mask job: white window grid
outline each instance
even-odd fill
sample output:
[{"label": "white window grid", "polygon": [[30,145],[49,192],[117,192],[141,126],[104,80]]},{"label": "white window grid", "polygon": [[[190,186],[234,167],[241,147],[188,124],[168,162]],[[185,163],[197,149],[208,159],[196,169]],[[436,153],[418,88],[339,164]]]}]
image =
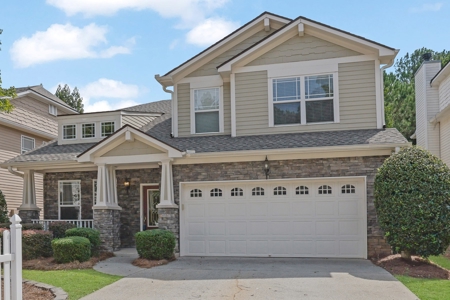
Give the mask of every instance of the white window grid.
[{"label": "white window grid", "polygon": [[298,186],[296,189],[296,195],[308,195],[309,193],[309,188],[306,186]]},{"label": "white window grid", "polygon": [[[193,100],[194,118],[194,123],[193,121],[194,132],[198,135],[197,130],[195,124],[195,119],[197,114],[212,112],[218,112],[219,116],[218,124],[219,130],[218,132],[221,132],[221,114],[220,110],[221,106],[221,97],[220,88],[218,87],[211,87],[209,88],[194,89],[193,92]],[[217,107],[213,107],[204,109],[198,108],[196,102],[197,104],[196,98],[198,93],[203,90],[214,90],[215,94],[218,99]],[[210,132],[213,133],[215,132]]]},{"label": "white window grid", "polygon": [[231,191],[231,195],[232,197],[241,196],[242,198],[244,191],[243,193],[243,189],[241,188],[233,188]]},{"label": "white window grid", "polygon": [[63,139],[65,140],[76,139],[76,125],[74,124],[70,124],[68,125],[63,125]]},{"label": "white window grid", "polygon": [[95,138],[95,134],[96,134],[95,130],[96,128],[95,123],[84,123],[86,124],[82,124],[82,129],[81,127],[82,134],[82,138],[85,139],[91,138]]},{"label": "white window grid", "polygon": [[110,121],[106,122],[102,122],[101,125],[101,137],[105,137],[109,136],[113,134],[115,130],[115,122],[113,121]]},{"label": "white window grid", "polygon": [[265,192],[264,193],[264,188],[260,187],[256,187],[252,189],[252,196],[264,196]]},{"label": "white window grid", "polygon": [[213,197],[221,197],[222,195],[222,190],[218,188],[215,188],[210,191],[210,196]]},{"label": "white window grid", "polygon": [[194,189],[190,191],[190,196],[191,198],[195,198],[202,197],[202,191],[199,189]]},{"label": "white window grid", "polygon": [[[79,209],[78,219],[81,219],[81,180],[61,180],[59,181],[58,182],[58,219],[62,218],[61,217],[61,207],[78,207]],[[76,204],[62,204],[63,199],[61,199],[62,193],[61,189],[61,185],[68,184],[66,183],[75,184],[73,183],[77,184],[75,185],[78,190],[78,200],[72,202]]]},{"label": "white window grid", "polygon": [[349,184],[345,184],[347,185],[342,186],[341,190],[342,192],[342,194],[352,194],[356,193],[356,189],[354,185]]},{"label": "white window grid", "polygon": [[287,191],[285,187],[279,186],[277,187],[275,187],[274,190],[273,194],[276,196],[286,195],[287,193]]},{"label": "white window grid", "polygon": [[35,139],[33,138],[22,135],[21,138],[21,152],[22,154],[34,149],[35,147]]},{"label": "white window grid", "polygon": [[332,194],[332,190],[331,186],[325,185],[323,185],[318,188],[318,194],[321,195]]}]

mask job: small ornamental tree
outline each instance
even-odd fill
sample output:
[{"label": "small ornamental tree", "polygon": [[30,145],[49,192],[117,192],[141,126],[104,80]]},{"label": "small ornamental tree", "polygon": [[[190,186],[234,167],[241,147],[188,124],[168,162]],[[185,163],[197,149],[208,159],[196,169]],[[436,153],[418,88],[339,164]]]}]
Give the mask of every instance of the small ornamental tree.
[{"label": "small ornamental tree", "polygon": [[5,223],[9,222],[8,212],[7,205],[5,198],[1,190],[0,191],[0,223]]},{"label": "small ornamental tree", "polygon": [[396,252],[401,252],[403,258],[411,260],[411,254],[416,254],[426,258],[432,255],[440,255],[446,250],[450,243],[450,170],[446,164],[429,152],[416,147],[408,147],[387,159],[378,171],[375,179],[374,192],[376,209],[380,226],[385,233],[386,240]]}]

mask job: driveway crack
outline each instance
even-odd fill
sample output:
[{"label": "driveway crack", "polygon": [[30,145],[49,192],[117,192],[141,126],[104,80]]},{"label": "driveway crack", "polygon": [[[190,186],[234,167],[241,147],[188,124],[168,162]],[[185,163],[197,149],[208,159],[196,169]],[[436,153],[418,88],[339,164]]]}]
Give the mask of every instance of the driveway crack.
[{"label": "driveway crack", "polygon": [[240,271],[239,271],[237,276],[235,278],[236,288],[237,286],[238,290],[235,294],[234,292],[233,299],[234,300],[235,300],[238,293],[239,294],[243,289],[239,286],[239,282],[238,280],[240,276]]}]

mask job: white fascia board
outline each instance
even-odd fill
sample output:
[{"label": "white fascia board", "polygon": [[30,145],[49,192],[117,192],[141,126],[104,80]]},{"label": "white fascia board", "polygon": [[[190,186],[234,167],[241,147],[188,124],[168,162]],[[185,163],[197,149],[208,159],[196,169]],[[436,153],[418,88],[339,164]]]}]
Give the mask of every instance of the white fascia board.
[{"label": "white fascia board", "polygon": [[441,82],[447,78],[450,74],[450,63],[448,63],[444,68],[440,70],[437,76],[433,78],[431,82],[431,86],[434,87],[439,86]]},{"label": "white fascia board", "polygon": [[48,133],[43,132],[37,129],[8,120],[4,119],[0,119],[0,124],[9,127],[16,129],[20,131],[24,132],[52,140],[57,138],[57,135],[53,135]]},{"label": "white fascia board", "polygon": [[99,157],[95,157],[93,162],[96,164],[115,164],[113,165],[120,164],[138,164],[152,162],[158,162],[165,159],[168,159],[168,155],[165,153],[161,154],[151,154],[139,155],[117,156]]},{"label": "white fascia board", "polygon": [[437,114],[436,114],[434,118],[433,118],[429,121],[431,124],[435,124],[439,122],[444,118],[448,116],[449,116],[450,108],[450,104],[449,104],[442,110]]}]

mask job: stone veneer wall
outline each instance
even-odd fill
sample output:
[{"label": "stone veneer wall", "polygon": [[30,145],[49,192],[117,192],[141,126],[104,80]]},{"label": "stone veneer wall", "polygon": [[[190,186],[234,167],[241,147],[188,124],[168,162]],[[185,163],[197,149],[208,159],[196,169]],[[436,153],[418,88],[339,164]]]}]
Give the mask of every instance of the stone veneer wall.
[{"label": "stone veneer wall", "polygon": [[101,246],[99,247],[103,250],[110,251],[114,251],[119,250],[121,245],[120,236],[120,225],[121,227],[120,218],[120,210],[102,209],[94,209],[94,228],[100,231]]},{"label": "stone veneer wall", "polygon": [[[372,157],[360,157],[338,158],[270,161],[270,179],[322,177],[357,176],[367,176],[367,219],[368,253],[368,257],[379,257],[391,254],[391,248],[385,241],[381,230],[378,224],[374,202],[373,190],[375,174],[386,158],[386,156],[374,156]],[[202,181],[249,180],[265,179],[265,175],[263,171],[263,161],[260,162],[247,162],[225,163],[208,164],[174,165],[173,170],[174,192],[175,202],[179,203],[179,182]],[[173,223],[177,227],[172,229],[178,236],[179,232],[179,221]],[[175,221],[178,217],[178,214],[172,214]]]},{"label": "stone veneer wall", "polygon": [[40,219],[40,211],[34,210],[19,210],[18,214],[22,220],[21,223],[31,223],[31,220],[36,219]]}]

